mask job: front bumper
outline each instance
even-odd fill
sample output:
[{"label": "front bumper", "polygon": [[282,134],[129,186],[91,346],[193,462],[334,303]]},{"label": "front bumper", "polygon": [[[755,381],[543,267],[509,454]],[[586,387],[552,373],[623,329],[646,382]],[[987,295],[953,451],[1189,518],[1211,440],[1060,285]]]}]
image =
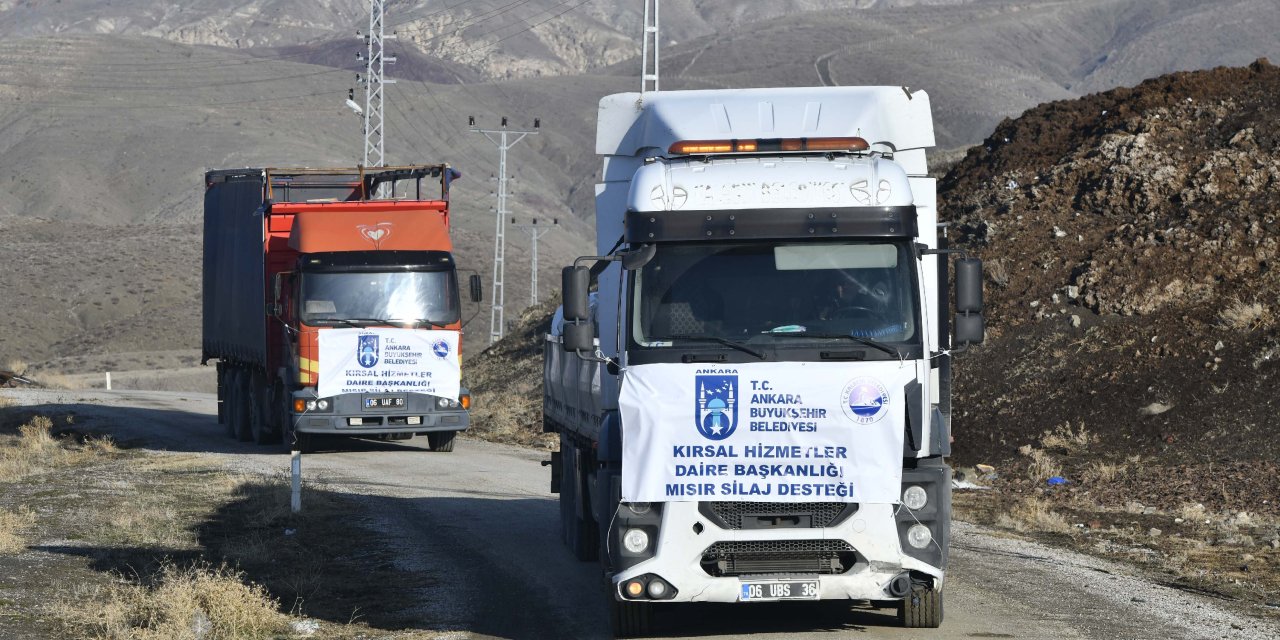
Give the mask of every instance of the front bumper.
[{"label": "front bumper", "polygon": [[[860,504],[857,512],[832,526],[822,528],[726,529],[714,525],[700,511],[696,502],[664,503],[662,522],[653,557],[630,566],[612,577],[616,598],[623,599],[621,585],[633,578],[649,575],[660,577],[675,588],[675,595],[668,602],[740,602],[744,581],[815,580],[819,583],[818,599],[889,600],[888,586],[894,578],[908,571],[917,579],[931,579],[933,588],[941,589],[946,571],[902,552],[896,515],[900,506],[891,504]],[[856,560],[840,574],[803,573],[774,573],[715,577],[703,568],[704,553],[718,543],[744,543],[748,545],[782,545],[791,544],[825,544],[851,548]]]},{"label": "front bumper", "polygon": [[[332,404],[328,411],[291,412],[290,416],[296,431],[301,433],[358,436],[413,433],[417,434],[466,430],[469,426],[469,411],[460,408],[442,409],[437,406],[438,398],[424,394],[407,393],[403,394],[346,394],[328,398]],[[382,398],[388,395],[405,397],[405,407],[364,409],[365,398]],[[307,388],[294,392],[293,398],[315,399],[314,389]]]}]

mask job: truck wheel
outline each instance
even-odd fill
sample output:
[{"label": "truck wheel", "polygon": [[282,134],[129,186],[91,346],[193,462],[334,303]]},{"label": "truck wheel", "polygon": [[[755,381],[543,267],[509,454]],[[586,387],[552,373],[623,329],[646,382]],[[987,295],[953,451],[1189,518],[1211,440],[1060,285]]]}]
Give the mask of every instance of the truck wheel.
[{"label": "truck wheel", "polygon": [[243,371],[236,369],[230,376],[227,429],[228,435],[241,441],[248,441],[250,437],[249,414],[250,409],[246,391],[248,387],[248,377]]},{"label": "truck wheel", "polygon": [[268,399],[271,393],[266,387],[262,374],[254,373],[249,376],[250,384],[249,401],[250,431],[252,439],[256,444],[263,445],[272,444],[279,435],[271,428],[270,412]]},{"label": "truck wheel", "polygon": [[241,370],[236,377],[236,390],[237,404],[233,409],[235,413],[237,426],[234,435],[240,442],[250,442],[253,436],[252,427],[253,418],[252,411],[253,407],[251,397],[253,391],[250,372]]},{"label": "truck wheel", "polygon": [[593,561],[598,560],[599,533],[595,522],[579,515],[585,510],[589,511],[589,506],[583,502],[586,495],[585,486],[585,474],[578,466],[576,453],[577,449],[562,437],[562,476],[560,500],[563,540],[579,561]]},{"label": "truck wheel", "polygon": [[907,598],[898,603],[898,618],[902,626],[909,628],[938,628],[943,620],[943,596],[941,592],[933,589],[916,587]]},{"label": "truck wheel", "polygon": [[610,618],[614,636],[620,638],[640,637],[648,635],[652,626],[653,614],[653,605],[642,603],[620,601],[615,599],[611,602],[610,613]]},{"label": "truck wheel", "polygon": [[223,429],[226,436],[234,438],[236,433],[236,424],[235,426],[237,399],[236,370],[229,368],[223,372],[221,383],[222,387],[222,404],[221,408]]},{"label": "truck wheel", "polygon": [[427,435],[430,450],[434,452],[452,452],[454,448],[454,443],[457,431],[445,431],[443,432],[432,432]]}]

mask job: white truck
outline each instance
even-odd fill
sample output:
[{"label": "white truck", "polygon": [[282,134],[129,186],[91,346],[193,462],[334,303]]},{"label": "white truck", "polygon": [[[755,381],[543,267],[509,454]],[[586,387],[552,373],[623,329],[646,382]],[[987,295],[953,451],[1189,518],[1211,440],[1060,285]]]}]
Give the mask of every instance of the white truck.
[{"label": "white truck", "polygon": [[596,205],[598,252],[564,269],[564,304],[545,345],[545,430],[560,433],[561,450],[552,456],[552,491],[559,493],[564,539],[580,559],[602,561],[613,591],[612,618],[617,636],[644,635],[657,603],[852,599],[896,608],[905,627],[937,627],[942,619],[942,590],[948,551],[951,479],[949,466],[951,354],[983,340],[981,262],[965,256],[955,260],[954,290],[949,286],[951,261],[938,218],[935,181],[927,176],[925,150],[934,145],[929,97],[900,87],[830,87],[628,93],[607,96],[600,102],[596,150],[604,158]]}]

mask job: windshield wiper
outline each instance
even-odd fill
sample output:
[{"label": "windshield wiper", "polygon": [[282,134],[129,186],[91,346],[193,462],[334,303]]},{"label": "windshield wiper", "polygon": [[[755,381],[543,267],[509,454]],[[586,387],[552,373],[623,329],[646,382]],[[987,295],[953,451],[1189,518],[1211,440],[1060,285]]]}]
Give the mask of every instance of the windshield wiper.
[{"label": "windshield wiper", "polygon": [[377,318],[327,318],[322,320],[325,322],[342,323],[352,327],[363,328],[373,325],[387,325],[391,326],[408,324],[413,326],[426,325],[433,327],[443,328],[447,325],[438,323],[428,319],[404,319],[400,320]]},{"label": "windshield wiper", "polygon": [[894,347],[878,341],[849,334],[837,334],[815,333],[807,331],[786,331],[784,332],[764,332],[768,335],[776,337],[786,337],[793,338],[797,337],[810,338],[845,339],[850,340],[862,345],[876,349],[900,359],[905,359],[902,353]]},{"label": "windshield wiper", "polygon": [[716,336],[706,335],[700,335],[682,334],[676,335],[650,337],[649,341],[693,340],[715,342],[743,352],[753,356],[761,360],[765,360],[766,356],[762,353],[742,343]]}]

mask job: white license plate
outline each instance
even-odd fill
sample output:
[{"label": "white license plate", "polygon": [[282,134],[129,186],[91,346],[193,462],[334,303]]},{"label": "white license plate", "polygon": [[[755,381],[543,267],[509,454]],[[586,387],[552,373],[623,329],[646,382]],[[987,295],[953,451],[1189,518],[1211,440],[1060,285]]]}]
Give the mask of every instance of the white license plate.
[{"label": "white license plate", "polygon": [[809,581],[779,581],[757,582],[745,582],[741,583],[740,601],[801,600],[815,600],[819,598],[819,582],[815,580]]}]

